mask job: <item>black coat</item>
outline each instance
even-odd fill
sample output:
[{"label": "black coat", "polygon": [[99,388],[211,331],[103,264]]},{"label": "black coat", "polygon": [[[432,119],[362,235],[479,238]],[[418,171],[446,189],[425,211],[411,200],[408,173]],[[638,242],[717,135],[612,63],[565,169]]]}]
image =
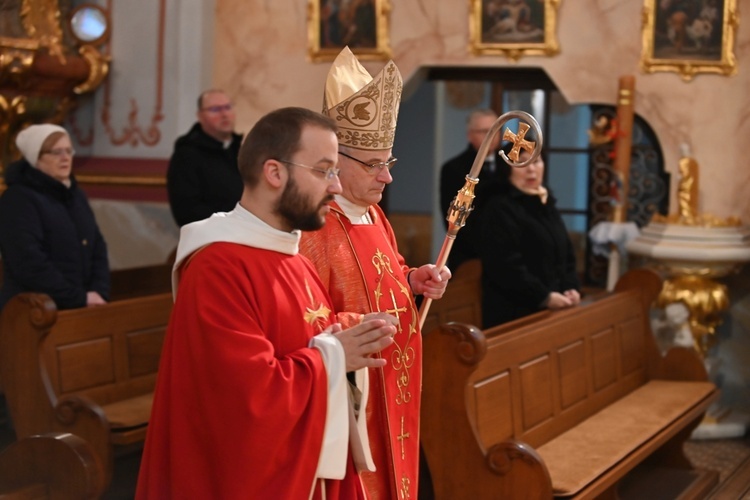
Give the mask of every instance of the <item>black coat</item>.
[{"label": "black coat", "polygon": [[483,213],[480,252],[482,264],[482,293],[483,329],[510,321],[544,309],[543,304],[551,292],[562,292],[572,289],[579,290],[580,286],[577,275],[574,250],[563,221],[555,205],[555,198],[550,194],[545,205],[538,196],[526,194],[509,184],[504,189],[489,200]]},{"label": "black coat", "polygon": [[97,291],[105,300],[109,300],[110,278],[106,246],[86,197],[72,176],[70,188],[33,167],[24,159],[8,166],[5,177],[8,187],[0,199],[0,244],[4,273],[0,297],[0,308],[15,294],[23,292],[42,292],[48,294],[60,310],[86,306],[86,294],[90,291]]},{"label": "black coat", "polygon": [[230,146],[225,149],[222,143],[205,133],[199,123],[195,123],[187,134],[177,139],[167,172],[167,188],[171,211],[177,224],[182,225],[207,218],[214,213],[231,211],[240,199],[244,187],[238,168],[238,155],[242,139],[241,135],[233,134]]},{"label": "black coat", "polygon": [[[473,204],[474,209],[466,220],[466,225],[459,231],[452,247],[447,266],[454,271],[465,261],[479,257],[480,221],[483,209],[491,195],[498,189],[497,184],[500,180],[499,174],[500,168],[496,168],[494,172],[489,172],[486,162],[479,176],[480,182],[476,185],[474,190],[475,198]],[[450,205],[457,193],[465,185],[465,178],[469,173],[478,152],[470,143],[462,153],[446,162],[441,168],[440,189],[440,210],[447,230],[447,223],[445,219]],[[493,152],[497,166],[503,161]]]}]

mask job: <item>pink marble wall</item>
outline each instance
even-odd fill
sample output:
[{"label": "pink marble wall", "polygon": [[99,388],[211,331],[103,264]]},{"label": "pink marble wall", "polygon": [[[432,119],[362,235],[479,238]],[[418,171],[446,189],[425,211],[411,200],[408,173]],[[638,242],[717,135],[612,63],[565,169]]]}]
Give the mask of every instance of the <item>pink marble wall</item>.
[{"label": "pink marble wall", "polygon": [[[527,56],[515,64],[502,56],[472,56],[468,50],[469,30],[469,0],[392,0],[390,39],[394,58],[406,81],[415,76],[421,67],[442,65],[543,67],[570,103],[615,103],[618,77],[625,74],[636,74],[636,112],[646,119],[655,130],[663,147],[666,161],[676,183],[680,144],[687,143],[701,166],[700,209],[723,217],[735,215],[750,223],[750,169],[746,165],[745,141],[750,135],[750,29],[740,24],[735,50],[740,72],[732,77],[707,74],[697,75],[692,82],[685,82],[675,73],[642,74],[640,70],[643,1],[639,0],[560,0],[557,30],[561,53],[553,57]],[[213,81],[214,85],[228,90],[236,99],[238,111],[238,129],[247,131],[261,115],[275,108],[292,105],[320,108],[323,83],[330,63],[312,63],[307,60],[307,0],[216,0]],[[383,62],[369,62],[364,65],[372,72],[378,72]]]}]

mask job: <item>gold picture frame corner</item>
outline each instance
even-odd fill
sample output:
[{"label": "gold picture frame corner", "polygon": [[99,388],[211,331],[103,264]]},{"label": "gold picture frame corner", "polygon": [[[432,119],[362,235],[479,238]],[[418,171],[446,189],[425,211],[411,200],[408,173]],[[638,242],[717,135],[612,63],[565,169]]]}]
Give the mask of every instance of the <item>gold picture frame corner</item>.
[{"label": "gold picture frame corner", "polygon": [[[675,72],[686,82],[691,82],[698,74],[716,74],[724,76],[732,76],[738,73],[737,61],[734,51],[736,32],[739,27],[739,16],[735,0],[724,0],[724,9],[722,13],[721,22],[722,35],[720,51],[720,59],[715,61],[685,57],[686,58],[660,58],[656,56],[657,48],[655,47],[658,0],[644,0],[644,5],[642,13],[642,48],[640,64],[641,71],[646,74],[652,74],[658,72]],[[707,19],[702,12],[692,21]]]},{"label": "gold picture frame corner", "polygon": [[[538,3],[543,3],[543,26],[532,26],[543,33],[543,42],[530,42],[515,40],[508,42],[484,42],[482,29],[483,25],[484,3],[488,0],[469,0],[469,53],[475,56],[494,55],[502,55],[514,62],[525,56],[554,56],[560,53],[560,46],[556,35],[557,29],[557,16],[560,0],[542,0]],[[517,34],[518,20],[514,18],[518,11],[508,11],[508,16],[504,19],[510,19],[511,25],[507,24],[508,31],[501,33],[511,38]],[[527,2],[518,8],[525,6],[530,9]],[[507,28],[498,24],[498,29]]]},{"label": "gold picture frame corner", "polygon": [[[371,47],[365,47],[349,46],[359,60],[389,60],[392,56],[389,35],[390,26],[389,19],[392,7],[389,0],[372,0],[375,12],[375,44]],[[326,0],[308,0],[307,18],[308,44],[307,57],[310,62],[316,63],[333,61],[347,43],[343,41],[340,46],[324,47],[321,41],[322,37],[321,28],[321,5],[325,4]]]}]

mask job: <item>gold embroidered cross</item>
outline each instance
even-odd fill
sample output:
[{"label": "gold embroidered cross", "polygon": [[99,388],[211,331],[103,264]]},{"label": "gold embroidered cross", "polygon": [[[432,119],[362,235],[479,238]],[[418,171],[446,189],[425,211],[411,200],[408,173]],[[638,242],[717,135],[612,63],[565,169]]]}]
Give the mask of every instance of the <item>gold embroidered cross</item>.
[{"label": "gold embroidered cross", "polygon": [[409,499],[410,497],[409,486],[410,488],[410,482],[409,478],[405,477],[401,478],[402,485],[400,489],[400,494],[402,499]]},{"label": "gold embroidered cross", "polygon": [[398,308],[393,290],[394,289],[390,289],[390,293],[393,305],[393,309],[388,309],[383,312],[395,314],[396,318],[398,322],[397,328],[400,333],[402,330],[399,312],[406,312],[408,308],[404,307]]},{"label": "gold embroidered cross", "polygon": [[520,150],[523,149],[531,153],[534,151],[536,143],[532,141],[529,141],[524,138],[527,132],[531,128],[528,124],[521,122],[519,124],[519,132],[517,135],[508,129],[506,128],[502,139],[512,142],[513,146],[508,156],[513,162],[518,162],[519,158]]},{"label": "gold embroidered cross", "polygon": [[305,278],[306,289],[310,303],[310,307],[307,307],[303,317],[306,322],[313,326],[317,323],[319,323],[324,326],[325,321],[329,316],[331,312],[321,301],[315,309],[315,299],[308,282]]},{"label": "gold embroidered cross", "polygon": [[401,434],[397,436],[397,438],[400,442],[401,446],[401,456],[402,460],[405,459],[405,455],[404,442],[405,439],[410,437],[410,433],[408,432],[404,432],[404,418],[402,415],[401,420]]}]

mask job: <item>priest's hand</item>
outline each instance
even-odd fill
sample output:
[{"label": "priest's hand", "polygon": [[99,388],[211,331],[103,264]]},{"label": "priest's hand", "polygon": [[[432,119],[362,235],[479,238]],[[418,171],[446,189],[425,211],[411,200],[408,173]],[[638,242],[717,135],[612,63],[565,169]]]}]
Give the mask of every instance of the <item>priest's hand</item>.
[{"label": "priest's hand", "polygon": [[342,346],[345,354],[347,372],[354,371],[367,367],[380,367],[385,366],[387,360],[370,356],[391,345],[396,331],[395,323],[396,319],[388,314],[389,318],[366,320],[359,325],[345,330],[333,330],[332,334],[338,339]]},{"label": "priest's hand", "polygon": [[408,280],[413,293],[418,295],[420,294],[427,298],[434,300],[440,299],[443,295],[447,286],[448,282],[452,275],[449,269],[445,266],[440,270],[433,264],[426,264],[409,273]]}]

